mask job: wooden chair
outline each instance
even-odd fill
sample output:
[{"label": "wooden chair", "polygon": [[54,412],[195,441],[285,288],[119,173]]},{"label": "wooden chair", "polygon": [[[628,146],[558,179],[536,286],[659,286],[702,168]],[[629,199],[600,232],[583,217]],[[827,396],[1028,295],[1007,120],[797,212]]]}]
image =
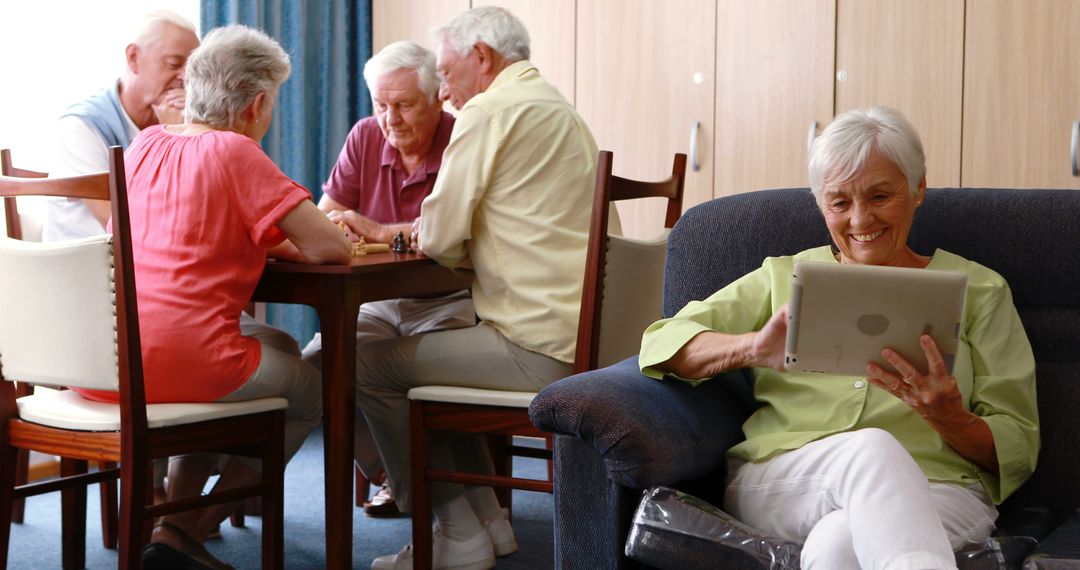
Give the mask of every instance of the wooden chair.
[{"label": "wooden chair", "polygon": [[[285,399],[273,398],[234,403],[146,405],[122,149],[111,147],[110,172],[78,177],[40,180],[0,177],[0,196],[36,195],[110,199],[114,234],[63,242],[33,243],[0,238],[0,334],[0,567],[6,566],[13,500],[58,490],[62,493],[63,568],[83,568],[85,557],[85,509],[86,485],[120,477],[119,568],[140,568],[142,547],[156,517],[261,495],[263,502],[262,565],[267,568],[283,568],[282,507],[284,456],[283,430]],[[155,458],[203,452],[252,456],[262,459],[263,475],[258,484],[154,505],[151,491],[152,462]],[[15,485],[16,457],[21,449],[61,456],[61,479]],[[77,387],[119,392],[119,405],[88,401],[72,390],[45,390],[17,399],[13,385],[16,380],[40,385]],[[88,472],[87,461],[119,462],[120,468]]]},{"label": "wooden chair", "polygon": [[[411,422],[413,559],[415,568],[430,568],[432,552],[430,481],[441,481],[552,493],[551,463],[551,436],[533,426],[527,409],[536,393],[489,390],[444,386],[426,386],[409,390]],[[617,362],[638,352],[643,329],[662,316],[663,267],[666,254],[667,229],[653,240],[635,240],[608,234],[609,205],[616,201],[652,197],[667,198],[665,228],[673,227],[681,213],[686,164],[686,155],[675,154],[671,177],[659,182],[641,182],[612,175],[613,154],[609,151],[601,151],[599,157],[573,372],[579,373]],[[546,449],[508,444],[506,462],[496,459],[497,475],[433,470],[429,464],[431,431],[454,431],[498,436],[503,441],[512,436],[541,437],[547,442]],[[549,460],[547,481],[513,477],[510,462],[513,456],[537,457]]]},{"label": "wooden chair", "polygon": [[[117,490],[115,481],[110,480],[99,483],[101,507],[100,511],[103,546],[110,549],[116,548],[118,528],[117,499]],[[24,239],[22,225],[15,196],[4,196],[6,233],[9,238],[20,240]],[[18,168],[13,165],[10,149],[0,149],[0,175],[21,178],[39,179],[48,177],[47,173]],[[22,485],[27,483],[29,475],[29,463],[30,455],[27,450],[19,450],[16,471],[16,485]],[[21,524],[24,519],[25,503],[24,499],[17,499],[13,505],[12,522]],[[20,397],[33,394],[33,386],[24,382],[16,383],[16,396]],[[107,462],[100,466],[102,470],[116,468],[115,464]]]}]

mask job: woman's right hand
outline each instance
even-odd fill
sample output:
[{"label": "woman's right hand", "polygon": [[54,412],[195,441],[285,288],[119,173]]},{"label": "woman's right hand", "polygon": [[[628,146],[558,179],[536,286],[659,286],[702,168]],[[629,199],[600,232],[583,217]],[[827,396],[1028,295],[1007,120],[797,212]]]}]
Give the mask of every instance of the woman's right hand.
[{"label": "woman's right hand", "polygon": [[766,367],[783,371],[788,317],[788,307],[784,304],[773,314],[760,331],[733,335],[714,331],[705,331],[694,336],[668,360],[655,366],[659,369],[674,373],[681,377],[693,379],[708,378],[730,370],[748,367]]},{"label": "woman's right hand", "polygon": [[784,371],[786,340],[788,325],[788,307],[785,303],[770,318],[761,330],[755,333],[751,346],[755,361],[754,366],[773,368],[780,371]]}]

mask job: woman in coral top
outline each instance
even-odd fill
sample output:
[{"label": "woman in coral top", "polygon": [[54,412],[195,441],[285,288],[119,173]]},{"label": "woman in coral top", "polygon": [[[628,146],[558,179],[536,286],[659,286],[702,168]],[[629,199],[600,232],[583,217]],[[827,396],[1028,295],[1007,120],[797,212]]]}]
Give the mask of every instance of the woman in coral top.
[{"label": "woman in coral top", "polygon": [[[349,262],[351,250],[349,240],[314,204],[308,191],[282,173],[258,146],[268,129],[277,92],[290,73],[289,58],[279,45],[263,33],[240,25],[212,30],[189,59],[186,68],[186,120],[184,125],[157,126],[143,130],[125,154],[147,399],[149,403],[237,401],[276,396],[289,399],[285,423],[286,459],[292,456],[321,418],[321,381],[318,371],[300,359],[296,342],[281,332],[241,316],[261,276],[267,256],[313,263]],[[151,567],[197,562],[209,567],[225,567],[201,546],[207,535],[233,508],[227,505],[163,517],[144,553],[144,564]],[[216,468],[222,473],[215,489],[234,487],[259,478],[257,460],[186,455],[170,460],[167,491],[171,499],[197,495]]]}]

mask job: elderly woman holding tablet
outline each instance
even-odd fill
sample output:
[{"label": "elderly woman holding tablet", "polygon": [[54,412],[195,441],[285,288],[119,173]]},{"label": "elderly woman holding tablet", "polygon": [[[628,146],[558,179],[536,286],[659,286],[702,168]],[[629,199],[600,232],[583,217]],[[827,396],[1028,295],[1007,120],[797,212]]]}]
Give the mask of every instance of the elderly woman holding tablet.
[{"label": "elderly woman holding tablet", "polygon": [[[771,535],[802,543],[802,568],[955,568],[953,550],[985,539],[995,527],[996,505],[1018,488],[1034,470],[1039,447],[1034,358],[1005,281],[992,270],[940,249],[927,257],[906,246],[911,224],[925,194],[925,160],[920,139],[911,124],[894,110],[877,107],[840,114],[814,143],[809,158],[810,183],[835,246],[815,248],[787,257],[769,258],[757,269],[703,301],[690,303],[672,318],[656,322],[645,333],[639,362],[644,374],[656,378],[671,375],[694,382],[737,368],[752,367],[756,398],[762,405],[742,426],[747,439],[730,450],[724,506],[736,518]],[[864,377],[798,374],[784,371],[785,343],[793,266],[801,261],[960,271],[967,275],[967,296],[956,359],[950,374],[932,337],[923,334],[918,342],[929,366],[922,371],[890,347],[881,347],[881,357],[893,370],[868,362]]]},{"label": "elderly woman holding tablet", "polygon": [[[352,247],[345,235],[316,208],[307,190],[284,175],[257,144],[267,132],[279,87],[290,74],[289,58],[279,45],[263,33],[240,25],[212,30],[186,63],[186,122],[182,125],[155,126],[142,131],[125,154],[133,249],[147,399],[148,403],[237,401],[277,396],[290,401],[285,411],[285,458],[290,458],[321,419],[321,379],[317,370],[301,360],[296,342],[282,332],[240,317],[261,276],[268,255],[312,263],[349,262]],[[201,546],[207,535],[234,507],[228,504],[162,517],[142,558],[147,567],[226,567]],[[222,473],[214,490],[248,484],[259,477],[259,465],[246,458],[186,456],[170,460],[167,490],[171,500],[198,495],[215,469]]]}]

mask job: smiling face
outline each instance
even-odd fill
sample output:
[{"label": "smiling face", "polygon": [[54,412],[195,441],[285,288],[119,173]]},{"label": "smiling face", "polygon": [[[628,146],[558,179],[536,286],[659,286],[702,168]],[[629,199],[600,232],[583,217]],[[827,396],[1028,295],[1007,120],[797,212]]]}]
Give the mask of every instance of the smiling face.
[{"label": "smiling face", "polygon": [[906,245],[916,208],[920,205],[925,194],[925,179],[921,180],[916,195],[910,191],[905,177],[896,165],[875,151],[871,152],[863,168],[852,179],[841,183],[827,182],[823,185],[820,205],[831,236],[840,251],[840,262],[845,263],[907,267],[925,267],[926,261]]},{"label": "smiling face", "polygon": [[390,145],[407,155],[426,153],[430,147],[437,129],[441,114],[441,109],[437,101],[430,101],[419,85],[419,79],[416,71],[409,69],[397,69],[375,79],[372,91],[373,107],[379,126]]}]

